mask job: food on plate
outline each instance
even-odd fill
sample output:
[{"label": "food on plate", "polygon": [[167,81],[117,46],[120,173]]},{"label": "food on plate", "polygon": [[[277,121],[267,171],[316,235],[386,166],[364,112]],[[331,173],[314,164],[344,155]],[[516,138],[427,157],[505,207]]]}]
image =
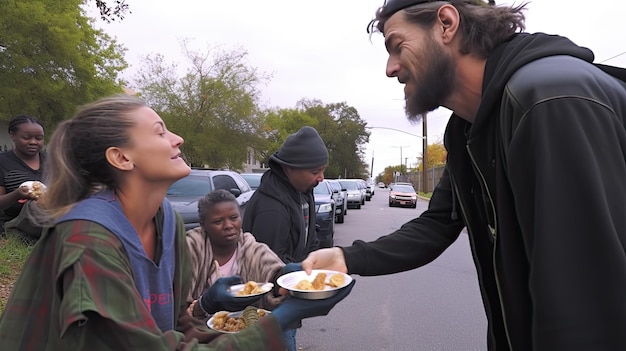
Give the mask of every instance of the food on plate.
[{"label": "food on plate", "polygon": [[213,315],[213,329],[217,330],[230,331],[237,331],[241,330],[245,328],[245,323],[242,318],[237,318],[229,317],[229,312],[224,311],[220,311]]},{"label": "food on plate", "polygon": [[312,286],[313,290],[323,290],[325,286],[326,274],[327,273],[318,273],[315,278],[312,282]]},{"label": "food on plate", "polygon": [[247,306],[244,310],[238,317],[232,316],[230,312],[221,311],[214,314],[212,320],[212,328],[216,330],[227,332],[238,332],[257,322],[266,315],[266,311],[253,306]]},{"label": "food on plate", "polygon": [[260,309],[254,308],[251,306],[247,306],[250,307],[245,309],[242,313],[242,317],[247,327],[259,321],[265,314],[264,310]]},{"label": "food on plate", "polygon": [[337,273],[335,274],[333,274],[329,279],[329,285],[332,287],[340,287],[344,285],[345,283],[345,278],[343,274]]},{"label": "food on plate", "polygon": [[298,298],[313,300],[325,299],[335,295],[342,289],[346,287],[353,280],[350,276],[346,274],[332,270],[320,270],[314,269],[309,273],[303,270],[288,273],[281,276],[276,280],[277,285],[288,291],[289,295]]},{"label": "food on plate", "polygon": [[248,281],[244,286],[242,290],[237,291],[235,295],[238,296],[244,296],[258,294],[265,292],[265,290],[257,283],[253,281]]},{"label": "food on plate", "polygon": [[304,279],[299,282],[298,283],[294,288],[300,290],[313,290],[313,288],[312,283],[308,280]]},{"label": "food on plate", "polygon": [[329,283],[326,283],[327,274],[320,271],[315,277],[313,281],[310,281],[306,279],[302,279],[296,284],[294,288],[300,290],[324,290],[326,284],[332,287],[342,287],[345,283],[345,277],[340,273],[333,274],[329,279]]},{"label": "food on plate", "polygon": [[46,190],[46,186],[42,183],[38,181],[26,181],[21,184],[20,187],[26,187],[28,190],[29,194],[33,196],[36,199],[40,198],[45,192]]}]

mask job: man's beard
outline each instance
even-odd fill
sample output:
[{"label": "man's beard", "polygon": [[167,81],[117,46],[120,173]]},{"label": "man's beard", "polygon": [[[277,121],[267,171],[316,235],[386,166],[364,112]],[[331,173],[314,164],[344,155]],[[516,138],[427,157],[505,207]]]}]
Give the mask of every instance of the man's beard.
[{"label": "man's beard", "polygon": [[409,83],[413,83],[414,89],[410,96],[405,96],[406,101],[405,112],[410,122],[419,123],[426,113],[434,110],[439,107],[451,93],[455,78],[456,68],[452,57],[442,50],[436,42],[429,37],[426,42],[425,48],[422,51],[423,55],[420,59],[419,67],[422,67],[419,78],[415,76],[415,72],[411,72]]}]

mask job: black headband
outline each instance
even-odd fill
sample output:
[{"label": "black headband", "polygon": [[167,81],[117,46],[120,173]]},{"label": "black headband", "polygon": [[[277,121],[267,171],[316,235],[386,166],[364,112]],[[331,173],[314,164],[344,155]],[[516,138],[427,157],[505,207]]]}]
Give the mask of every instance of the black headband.
[{"label": "black headband", "polygon": [[[383,4],[381,15],[385,16],[385,17],[389,16],[398,11],[411,6],[429,2],[442,1],[440,0],[386,0],[384,6]],[[491,7],[495,5],[495,0],[489,0],[488,3]],[[475,2],[474,0],[470,2]]]}]

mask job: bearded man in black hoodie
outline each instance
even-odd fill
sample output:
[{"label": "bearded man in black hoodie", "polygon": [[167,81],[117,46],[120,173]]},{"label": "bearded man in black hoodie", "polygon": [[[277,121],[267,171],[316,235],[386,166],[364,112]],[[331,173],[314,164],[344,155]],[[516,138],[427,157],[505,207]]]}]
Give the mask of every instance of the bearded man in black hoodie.
[{"label": "bearded man in black hoodie", "polygon": [[432,195],[428,210],[393,233],[368,243],[356,241],[352,246],[315,251],[302,263],[303,269],[324,268],[368,276],[394,273],[413,269],[431,262],[455,241],[463,228],[467,227],[488,322],[488,350],[626,350],[626,128],[626,74],[619,68],[593,64],[594,53],[560,36],[524,33],[524,5],[500,6],[480,0],[387,0],[367,29],[383,33],[389,57],[385,73],[405,85],[406,111],[408,118],[417,122],[425,113],[441,106],[453,111],[443,139],[448,152],[447,169]]}]

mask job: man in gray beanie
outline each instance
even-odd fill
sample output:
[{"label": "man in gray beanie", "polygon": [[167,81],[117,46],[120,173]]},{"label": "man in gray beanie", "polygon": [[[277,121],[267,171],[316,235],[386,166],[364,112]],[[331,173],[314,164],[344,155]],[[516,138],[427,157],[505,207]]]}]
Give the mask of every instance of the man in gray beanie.
[{"label": "man in gray beanie", "polygon": [[[313,188],[324,179],[324,171],[328,163],[328,150],[315,128],[305,126],[295,133],[288,136],[279,150],[270,157],[268,171],[263,175],[260,185],[248,203],[243,218],[243,231],[252,233],[258,242],[266,243],[285,263],[300,262],[311,252],[319,248],[315,227],[316,219]],[[299,321],[293,328],[284,331],[285,340],[289,351],[296,350],[295,334],[297,328],[302,325]]]}]

